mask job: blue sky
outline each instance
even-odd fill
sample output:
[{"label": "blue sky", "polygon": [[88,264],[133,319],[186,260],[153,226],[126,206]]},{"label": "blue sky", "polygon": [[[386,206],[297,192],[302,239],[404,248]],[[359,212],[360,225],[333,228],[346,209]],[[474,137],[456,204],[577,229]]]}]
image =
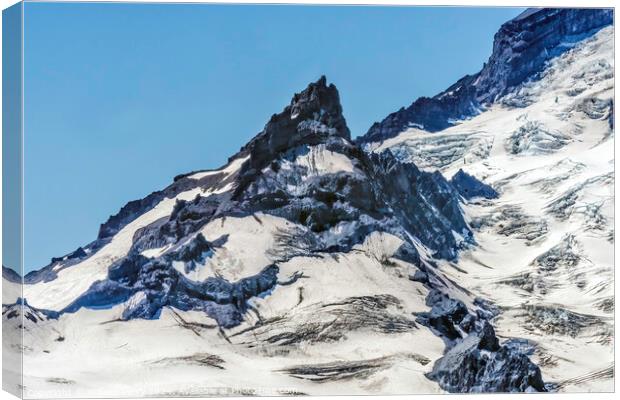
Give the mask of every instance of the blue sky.
[{"label": "blue sky", "polygon": [[410,103],[419,96],[436,94],[465,74],[478,71],[491,52],[493,35],[502,23],[522,12],[520,8],[329,7],[309,6],[272,6],[26,3],[25,14],[25,272],[45,266],[52,256],[59,256],[95,239],[100,224],[127,202],[169,185],[175,175],[193,170],[218,167],[261,129],[272,114],[282,110],[294,93],[323,74],[339,88],[345,116],[354,137],[363,134],[373,122]]}]

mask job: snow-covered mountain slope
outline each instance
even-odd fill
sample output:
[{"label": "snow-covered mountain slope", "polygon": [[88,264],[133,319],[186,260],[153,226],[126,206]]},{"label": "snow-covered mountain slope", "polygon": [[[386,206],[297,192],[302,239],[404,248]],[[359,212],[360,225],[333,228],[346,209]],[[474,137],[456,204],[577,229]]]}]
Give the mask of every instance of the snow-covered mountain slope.
[{"label": "snow-covered mountain slope", "polygon": [[391,151],[401,160],[412,162],[429,170],[439,169],[447,178],[461,170],[480,179],[500,193],[497,199],[471,199],[464,208],[478,245],[462,253],[458,263],[440,262],[441,270],[450,278],[500,307],[502,314],[493,321],[500,337],[525,338],[532,349],[532,358],[541,368],[546,381],[555,383],[560,390],[613,390],[614,226],[614,171],[613,124],[614,56],[613,27],[607,27],[578,43],[569,51],[550,61],[537,79],[528,80],[508,93],[482,113],[439,132],[429,133],[415,128],[406,130],[397,136],[368,146],[376,152]]},{"label": "snow-covered mountain slope", "polygon": [[[528,79],[536,76],[543,70],[546,63],[598,29],[613,24],[613,9],[602,9],[548,8],[544,9],[529,9],[520,15],[502,25],[495,35],[492,54],[479,73],[465,76],[444,91],[430,98],[421,97],[408,106],[389,115],[383,120],[372,125],[366,134],[356,140],[360,143],[368,143],[382,141],[392,138],[409,128],[417,128],[433,132],[445,129],[453,125],[459,120],[476,115]],[[484,143],[476,143],[482,152],[486,147]]]},{"label": "snow-covered mountain slope", "polygon": [[[268,121],[263,130],[218,170],[197,171],[177,176],[169,187],[128,204],[102,224],[96,240],[24,277],[23,291],[15,274],[3,269],[3,280],[13,289],[3,295],[4,352],[16,358],[22,353],[25,397],[74,397],[327,394],[389,394],[612,389],[610,378],[613,293],[612,225],[613,145],[612,121],[613,57],[611,27],[573,41],[574,49],[540,63],[540,39],[520,49],[532,60],[533,81],[497,88],[499,95],[474,117],[434,133],[412,128],[380,142],[367,141],[363,148],[352,141],[336,88],[323,77],[292,97],[291,103]],[[545,36],[543,26],[565,29],[559,37],[606,24],[608,13],[559,13],[552,10],[545,19],[538,13],[525,14],[508,25]],[[548,45],[557,42],[555,36],[542,41]]]}]

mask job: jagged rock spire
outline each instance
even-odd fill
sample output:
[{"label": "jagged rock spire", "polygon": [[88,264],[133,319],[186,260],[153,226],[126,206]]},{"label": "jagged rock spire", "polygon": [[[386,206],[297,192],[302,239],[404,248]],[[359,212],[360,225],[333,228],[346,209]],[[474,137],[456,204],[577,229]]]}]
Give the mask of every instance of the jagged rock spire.
[{"label": "jagged rock spire", "polygon": [[329,137],[340,137],[350,141],[350,132],[343,114],[338,91],[335,85],[328,84],[325,75],[318,80],[308,85],[306,89],[294,95],[289,105],[279,114],[274,114],[261,132],[239,151],[235,158],[244,153],[250,153],[250,166],[255,169],[260,169],[280,153],[297,146],[305,144],[313,145],[325,142]]}]

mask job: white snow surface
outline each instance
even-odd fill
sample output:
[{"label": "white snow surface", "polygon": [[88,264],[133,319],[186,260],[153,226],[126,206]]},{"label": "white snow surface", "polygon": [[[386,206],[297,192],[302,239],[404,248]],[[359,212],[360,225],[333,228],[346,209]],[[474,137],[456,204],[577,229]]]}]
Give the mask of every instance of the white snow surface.
[{"label": "white snow surface", "polygon": [[[407,279],[416,267],[397,260],[387,266],[383,264],[403,242],[388,234],[373,233],[352,252],[345,254],[326,254],[322,257],[298,257],[280,264],[279,280],[285,281],[292,275],[302,273],[304,277],[291,285],[276,288],[270,295],[252,300],[253,310],[241,326],[223,331],[216,329],[215,321],[200,312],[187,312],[166,308],[158,320],[117,321],[123,310],[140,299],[132,298],[124,304],[105,310],[82,309],[74,314],[65,314],[57,321],[47,321],[25,333],[25,397],[86,397],[196,395],[246,393],[269,395],[297,393],[327,394],[340,393],[439,393],[439,387],[424,376],[444,351],[443,341],[423,326],[397,333],[386,334],[361,321],[357,328],[344,332],[341,340],[318,339],[292,346],[272,341],[268,338],[316,323],[324,323],[327,336],[340,302],[366,296],[390,297],[398,295],[397,303],[389,308],[389,312],[411,320],[414,312],[429,311],[424,302],[428,291],[422,284]],[[188,275],[192,280],[217,275],[233,280],[256,273],[271,262],[274,230],[290,229],[294,224],[280,218],[259,214],[250,217],[217,219],[201,231],[209,240],[224,233],[230,235],[229,241],[203,266]],[[316,382],[295,377],[284,370],[300,365],[318,365],[343,362],[380,362],[381,366],[371,372],[368,378]],[[213,356],[221,359],[221,369],[200,362]],[[257,326],[262,321],[277,321],[263,329],[248,330]]]}]

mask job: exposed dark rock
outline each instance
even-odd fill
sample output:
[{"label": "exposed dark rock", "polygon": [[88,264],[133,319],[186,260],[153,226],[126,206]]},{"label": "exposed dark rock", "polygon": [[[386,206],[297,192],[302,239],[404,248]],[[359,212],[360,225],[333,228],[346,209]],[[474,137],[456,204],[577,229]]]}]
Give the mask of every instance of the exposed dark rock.
[{"label": "exposed dark rock", "polygon": [[501,346],[497,348],[492,340],[490,347],[498,350],[489,350],[489,341],[487,337],[483,342],[478,333],[472,333],[452,348],[440,359],[435,364],[428,377],[436,381],[444,390],[454,393],[483,392],[542,392],[546,391],[540,370],[523,352],[508,345]]},{"label": "exposed dark rock", "polygon": [[467,315],[469,315],[467,308],[463,302],[451,298],[435,289],[432,289],[427,298],[427,305],[432,306],[431,311],[427,313],[425,312],[417,314],[418,318],[418,322],[431,327],[450,341],[459,339],[463,336],[460,327],[461,323]]},{"label": "exposed dark rock", "polygon": [[[430,173],[419,170],[415,165],[401,162],[388,151],[378,155],[368,155],[358,147],[340,137],[328,137],[325,146],[325,150],[346,155],[359,172],[342,171],[309,176],[307,168],[289,163],[287,169],[267,168],[248,182],[244,190],[237,189],[234,209],[246,215],[260,211],[285,218],[295,223],[303,225],[318,236],[309,252],[324,252],[347,251],[354,245],[362,242],[368,233],[375,231],[385,231],[398,235],[406,241],[410,240],[403,230],[417,237],[440,257],[454,259],[460,245],[456,241],[453,230],[462,235],[466,242],[473,243],[473,237],[462,215],[459,203],[459,195],[439,172]],[[282,153],[270,165],[294,161],[297,157],[304,156],[310,151],[307,144]],[[350,225],[349,234],[338,237],[329,234],[329,230],[344,224]],[[411,251],[414,255],[417,251],[412,247]]]},{"label": "exposed dark rock", "polygon": [[169,357],[160,359],[153,362],[155,364],[167,364],[165,365],[182,364],[195,365],[211,367],[219,369],[225,369],[224,367],[225,361],[219,356],[207,353],[198,353],[189,356],[177,357]]},{"label": "exposed dark rock", "polygon": [[82,247],[78,247],[74,252],[70,253],[65,256],[61,257],[54,257],[51,259],[51,263],[53,263],[74,259],[78,259],[83,258],[87,256],[87,254],[83,248]]},{"label": "exposed dark rock", "polygon": [[[212,253],[215,246],[205,239],[203,235],[199,233],[195,238],[175,252],[168,255],[176,261],[181,261],[187,263],[192,263],[197,261],[202,263]],[[225,242],[226,238],[223,238],[223,242]]]},{"label": "exposed dark rock", "polygon": [[476,297],[474,300],[474,305],[478,307],[476,311],[480,318],[490,320],[499,315],[500,311],[498,307],[489,301],[480,297]]},{"label": "exposed dark rock", "polygon": [[463,197],[467,199],[478,197],[482,197],[488,199],[494,199],[500,196],[491,186],[484,183],[472,176],[466,173],[460,168],[459,171],[451,178],[450,182]]},{"label": "exposed dark rock", "polygon": [[320,382],[337,381],[353,379],[366,379],[375,373],[390,366],[385,359],[375,359],[371,360],[367,360],[348,362],[335,362],[311,365],[301,365],[288,368],[282,371],[296,378],[310,380],[316,382]]},{"label": "exposed dark rock", "polygon": [[[354,379],[366,379],[375,373],[382,370],[389,368],[398,357],[382,357],[374,359],[351,361],[336,361],[327,363],[304,365],[298,365],[286,368],[281,371],[286,373],[295,378],[309,380],[315,382],[330,382]],[[418,354],[405,354],[402,358],[412,359],[425,366],[430,360]]]},{"label": "exposed dark rock", "polygon": [[190,201],[178,200],[175,205],[173,211],[168,219],[161,219],[147,226],[136,231],[133,239],[132,252],[139,253],[147,249],[157,248],[176,243],[183,238],[188,236],[196,232],[203,227],[214,218],[222,202],[222,196],[216,195],[205,197],[199,195]]},{"label": "exposed dark rock", "polygon": [[477,319],[477,317],[471,314],[467,314],[462,320],[459,324],[460,329],[464,331],[465,333],[469,333],[475,326]]},{"label": "exposed dark rock", "polygon": [[535,10],[528,10],[512,20],[505,23],[495,35],[492,55],[480,74],[479,91],[483,95],[479,97],[482,102],[491,101],[506,92],[506,90],[519,84],[541,71],[548,60],[559,55],[571,47],[565,44],[576,42],[591,34],[596,30],[613,23],[613,9],[559,8],[546,8]]},{"label": "exposed dark rock", "polygon": [[56,377],[52,377],[54,378],[50,378],[46,379],[47,382],[56,384],[67,385],[72,385],[76,383],[75,381],[64,378]]},{"label": "exposed dark rock", "polygon": [[374,123],[365,135],[356,139],[360,143],[366,143],[384,140],[396,136],[401,132],[411,127],[416,127],[433,132],[444,129],[452,125],[451,119],[462,119],[477,113],[479,105],[474,101],[476,97],[476,90],[473,84],[478,75],[467,75],[443,92],[433,97],[420,97],[407,108],[403,108],[387,116],[383,121]]},{"label": "exposed dark rock", "polygon": [[459,232],[468,242],[473,243],[473,236],[463,217],[460,206],[458,193],[454,189],[438,171],[431,173],[421,171],[413,164],[400,162],[388,150],[379,154],[371,154],[371,160],[374,170],[373,179],[378,185],[381,198],[386,204],[386,208],[392,211],[405,229],[416,236],[441,258],[455,259],[460,246],[451,231]]},{"label": "exposed dark rock", "polygon": [[266,293],[277,284],[277,275],[279,268],[275,265],[270,265],[258,274],[232,283],[222,278],[213,277],[201,282],[190,281],[173,268],[170,261],[163,259],[150,260],[137,254],[124,259],[110,268],[108,279],[95,282],[87,291],[61,312],[74,312],[83,307],[90,308],[99,308],[108,307],[125,302],[131,298],[136,300],[130,301],[123,313],[122,319],[142,318],[149,319],[157,318],[163,307],[168,306],[184,311],[193,310],[203,311],[216,320],[222,327],[229,328],[240,323],[243,315],[247,310],[247,299]]},{"label": "exposed dark rock", "polygon": [[424,284],[428,282],[428,275],[424,272],[420,270],[416,270],[413,276],[410,276],[410,279],[413,281],[419,282]]},{"label": "exposed dark rock", "polygon": [[432,371],[426,376],[438,382],[441,388],[449,392],[503,392],[546,391],[539,368],[528,359],[528,350],[509,341],[501,346],[489,319],[497,315],[497,310],[489,303],[478,297],[473,303],[478,307],[476,315],[470,313],[464,303],[449,296],[436,289],[431,289],[425,302],[432,307],[430,313],[418,313],[418,321],[433,328],[447,340],[447,353],[435,363]]},{"label": "exposed dark rock", "polygon": [[303,91],[294,95],[290,103],[281,113],[273,115],[262,131],[240,150],[236,157],[249,154],[251,159],[244,166],[241,180],[237,194],[259,173],[261,169],[267,166],[280,154],[301,145],[314,145],[326,142],[329,137],[338,137],[350,141],[350,133],[343,115],[338,92],[333,84],[327,85],[326,77],[322,76],[317,82],[312,83]]},{"label": "exposed dark rock", "polygon": [[385,334],[395,334],[410,331],[418,328],[416,323],[401,311],[402,306],[399,300],[390,294],[368,296],[348,297],[336,302],[328,303],[316,303],[298,311],[260,322],[256,325],[236,333],[235,335],[246,335],[249,341],[244,343],[252,347],[269,345],[283,347],[317,343],[330,343],[345,339],[349,333],[357,331],[367,331]]},{"label": "exposed dark rock", "polygon": [[495,334],[495,332],[492,326],[488,321],[484,321],[479,335],[480,339],[478,346],[479,349],[491,351],[496,351],[500,349],[499,341]]}]

